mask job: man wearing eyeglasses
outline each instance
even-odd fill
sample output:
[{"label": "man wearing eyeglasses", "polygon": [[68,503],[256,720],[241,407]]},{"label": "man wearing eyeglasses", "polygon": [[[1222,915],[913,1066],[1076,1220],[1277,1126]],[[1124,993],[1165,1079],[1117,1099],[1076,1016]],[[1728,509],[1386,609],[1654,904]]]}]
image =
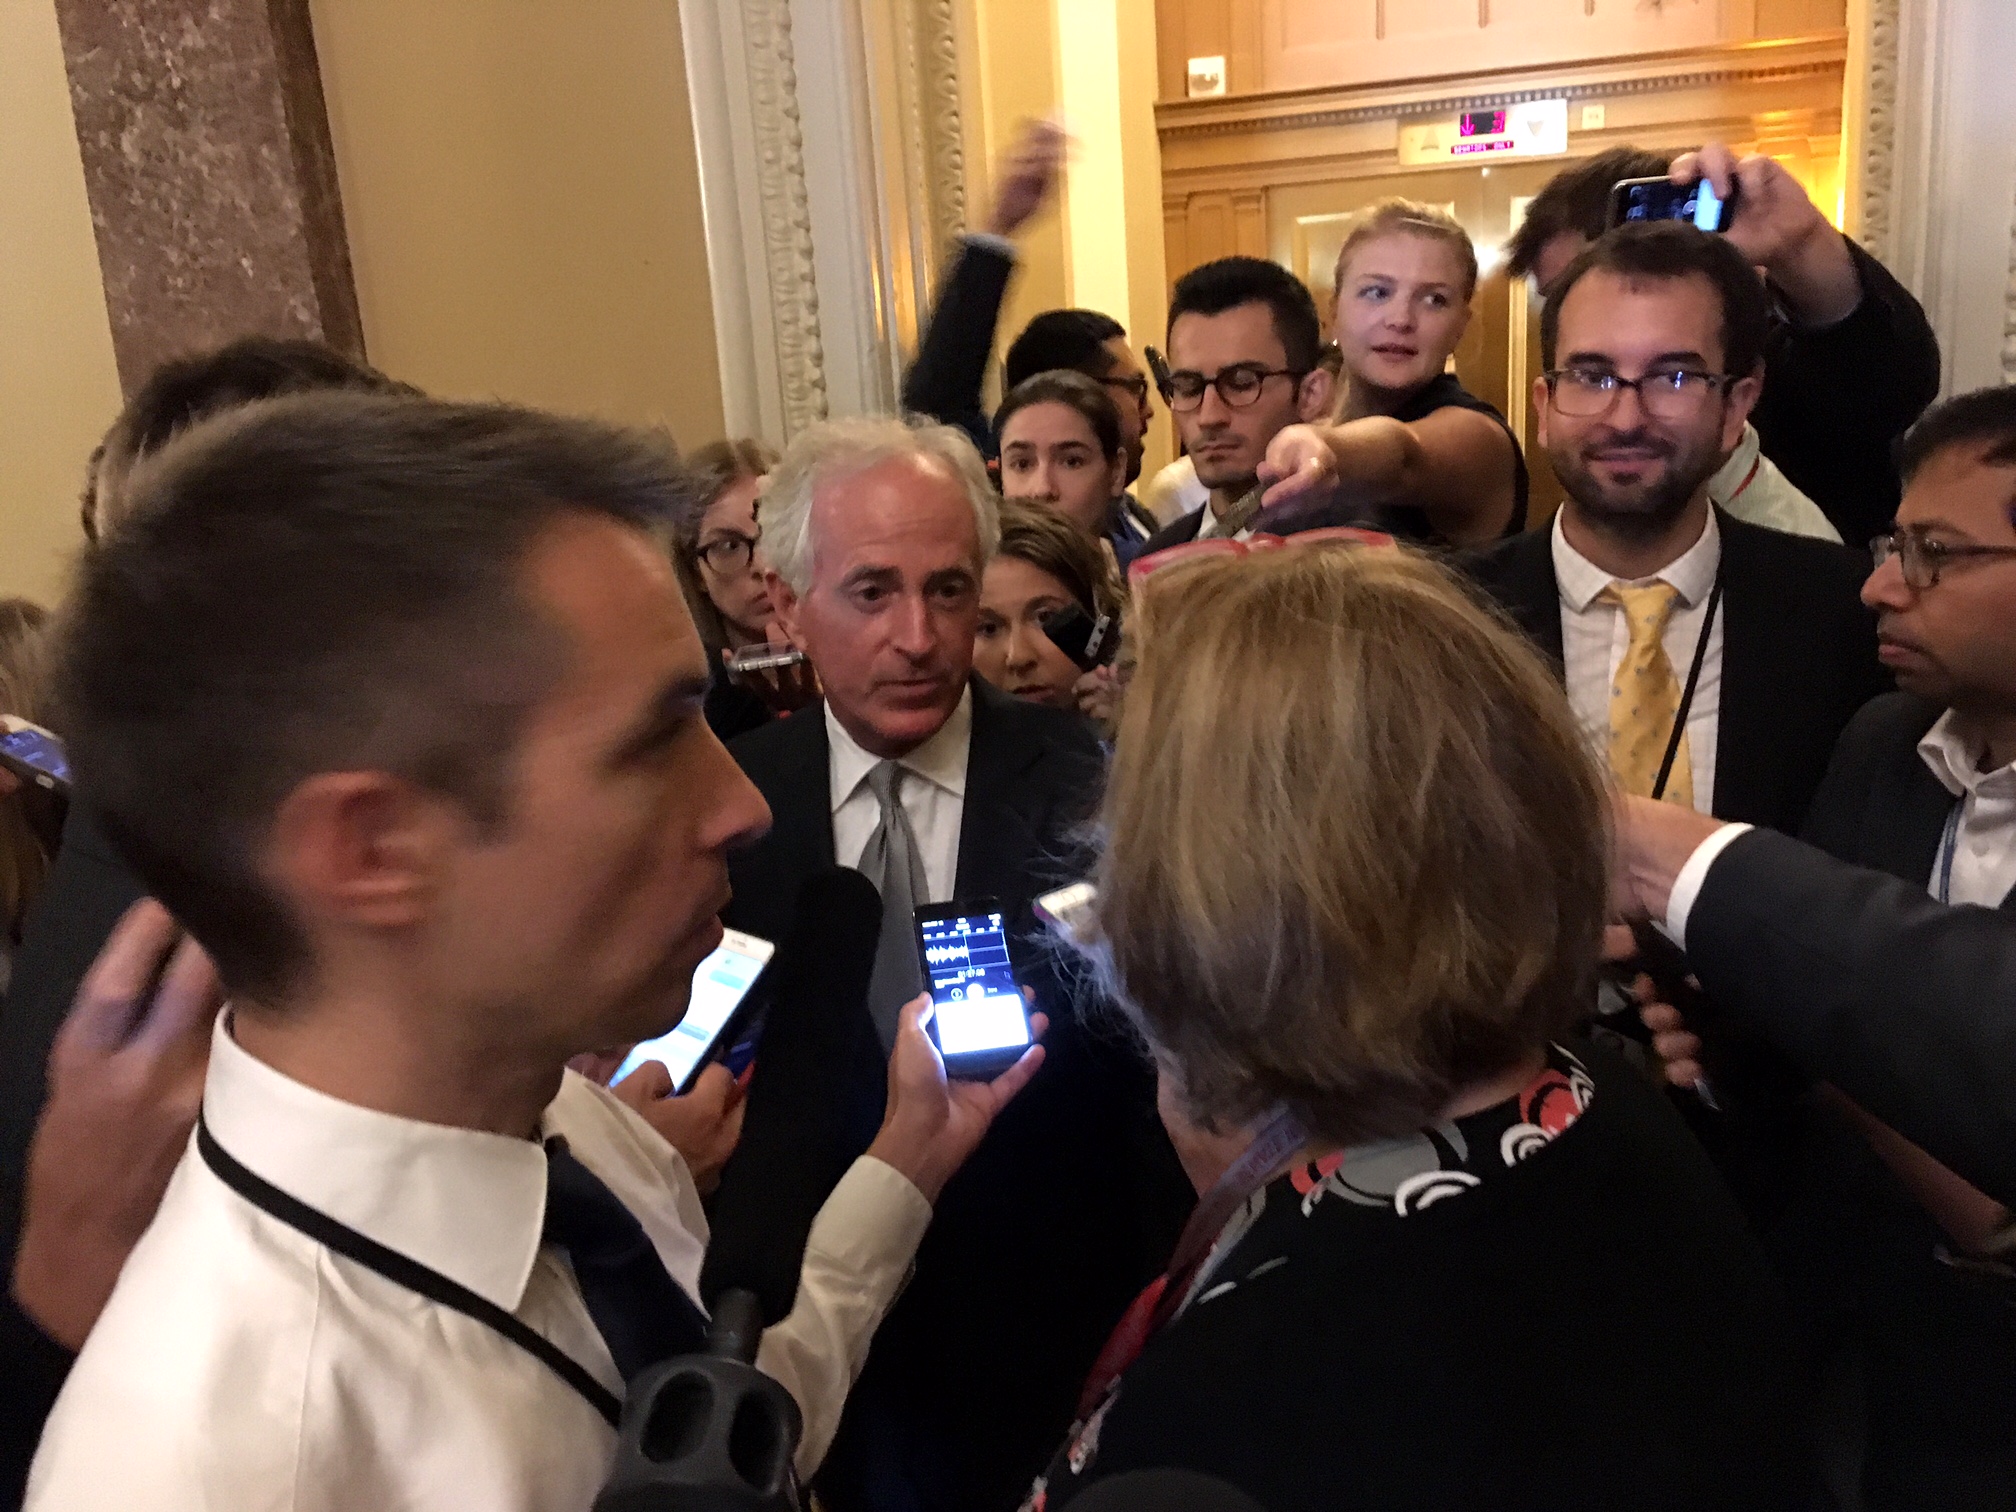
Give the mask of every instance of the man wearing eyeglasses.
[{"label": "man wearing eyeglasses", "polygon": [[1314,302],[1306,287],[1284,268],[1257,258],[1229,257],[1197,267],[1177,282],[1172,300],[1168,332],[1170,369],[1164,392],[1187,454],[1193,459],[1199,482],[1211,491],[1206,505],[1163,528],[1149,540],[1143,554],[1196,540],[1249,535],[1259,469],[1275,436],[1291,425],[1316,422],[1327,414],[1333,393],[1332,375],[1318,363],[1324,336]]},{"label": "man wearing eyeglasses", "polygon": [[1797,832],[1843,726],[1884,685],[1870,616],[1856,599],[1868,562],[1849,548],[1748,525],[1713,507],[1708,488],[1758,399],[1768,314],[1764,284],[1728,241],[1680,224],[1623,226],[1593,245],[1565,272],[1542,320],[1544,374],[1534,385],[1540,439],[1568,496],[1550,530],[1512,539],[1476,561],[1475,573],[1561,666],[1579,724],[1624,791],[1686,804],[1701,812]]}]

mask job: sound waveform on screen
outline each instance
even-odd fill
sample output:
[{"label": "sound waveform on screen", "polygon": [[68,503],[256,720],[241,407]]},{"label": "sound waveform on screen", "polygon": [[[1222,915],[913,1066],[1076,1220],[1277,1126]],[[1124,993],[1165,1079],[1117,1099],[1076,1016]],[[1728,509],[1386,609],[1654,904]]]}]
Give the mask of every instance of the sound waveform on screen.
[{"label": "sound waveform on screen", "polygon": [[935,965],[954,960],[966,960],[971,958],[968,948],[963,945],[947,945],[935,947],[927,947],[925,954],[928,963]]}]

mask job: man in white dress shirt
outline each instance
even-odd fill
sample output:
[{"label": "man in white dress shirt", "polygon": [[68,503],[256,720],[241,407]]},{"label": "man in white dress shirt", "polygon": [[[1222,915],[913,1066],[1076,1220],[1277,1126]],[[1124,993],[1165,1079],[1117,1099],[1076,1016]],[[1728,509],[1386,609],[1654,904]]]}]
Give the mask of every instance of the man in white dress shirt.
[{"label": "man in white dress shirt", "polygon": [[[697,1285],[707,1228],[686,1166],[637,1116],[564,1066],[573,1054],[661,1034],[683,1014],[692,971],[720,939],[727,849],[763,833],[769,814],[701,719],[707,664],[666,559],[650,534],[684,479],[651,438],[499,406],[324,394],[253,406],[190,431],[140,480],[132,525],[86,562],[61,660],[78,779],[122,853],[214,959],[230,1004],[217,1025],[198,1136],[70,1375],[32,1470],[28,1505],[39,1508],[587,1508],[605,1475],[625,1380],[700,1336]],[[900,1286],[939,1189],[1034,1066],[1034,1054],[993,1086],[948,1089],[912,1005],[892,1065],[885,1127],[818,1215],[795,1310],[765,1336],[757,1363],[791,1390],[806,1414],[800,1469],[817,1465],[873,1332]],[[92,990],[140,992],[163,926],[134,920]]]}]

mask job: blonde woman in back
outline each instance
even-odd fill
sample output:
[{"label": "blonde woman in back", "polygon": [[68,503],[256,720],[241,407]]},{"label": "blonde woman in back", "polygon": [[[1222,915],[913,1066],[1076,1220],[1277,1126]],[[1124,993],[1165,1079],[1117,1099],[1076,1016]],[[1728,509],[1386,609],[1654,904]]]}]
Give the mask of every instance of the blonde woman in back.
[{"label": "blonde woman in back", "polygon": [[1338,408],[1330,425],[1290,427],[1275,438],[1259,476],[1274,485],[1266,504],[1333,509],[1341,523],[1371,523],[1404,539],[1441,546],[1476,547],[1526,528],[1528,477],[1520,446],[1498,409],[1468,391],[1447,367],[1470,322],[1479,272],[1475,249],[1461,225],[1440,209],[1400,198],[1370,206],[1346,236],[1336,267],[1333,335],[1343,359]]}]

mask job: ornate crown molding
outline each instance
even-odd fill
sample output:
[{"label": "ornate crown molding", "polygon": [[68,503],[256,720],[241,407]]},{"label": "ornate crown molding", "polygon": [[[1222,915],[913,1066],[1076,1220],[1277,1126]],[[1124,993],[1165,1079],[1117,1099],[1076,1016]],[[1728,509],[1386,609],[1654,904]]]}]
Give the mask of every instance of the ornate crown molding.
[{"label": "ornate crown molding", "polygon": [[919,121],[924,147],[925,181],[933,251],[947,248],[966,225],[965,162],[957,32],[954,0],[918,0],[915,45],[918,79]]},{"label": "ornate crown molding", "polygon": [[[1845,34],[1833,33],[1789,42],[1697,49],[1605,60],[1563,69],[1519,68],[1503,70],[1504,87],[1495,90],[1475,88],[1476,73],[1461,77],[1473,87],[1459,91],[1456,78],[1426,78],[1389,84],[1309,91],[1286,91],[1221,100],[1167,102],[1156,107],[1159,135],[1169,141],[1266,131],[1296,130],[1496,108],[1539,99],[1594,99],[1738,83],[1769,83],[1841,73],[1845,63]],[[1897,0],[1878,0],[1894,12]]]},{"label": "ornate crown molding", "polygon": [[2016,384],[2016,205],[2012,205],[2012,218],[2009,279],[2005,299],[2005,316],[2001,368],[2003,384]]},{"label": "ornate crown molding", "polygon": [[764,257],[787,436],[827,416],[828,400],[797,79],[789,0],[742,0],[741,12],[755,141],[758,195],[762,209]]},{"label": "ornate crown molding", "polygon": [[1867,117],[1864,126],[1859,239],[1864,248],[1879,258],[1888,257],[1891,248],[1897,100],[1899,83],[1900,0],[1869,0],[1869,44],[1865,96]]}]

